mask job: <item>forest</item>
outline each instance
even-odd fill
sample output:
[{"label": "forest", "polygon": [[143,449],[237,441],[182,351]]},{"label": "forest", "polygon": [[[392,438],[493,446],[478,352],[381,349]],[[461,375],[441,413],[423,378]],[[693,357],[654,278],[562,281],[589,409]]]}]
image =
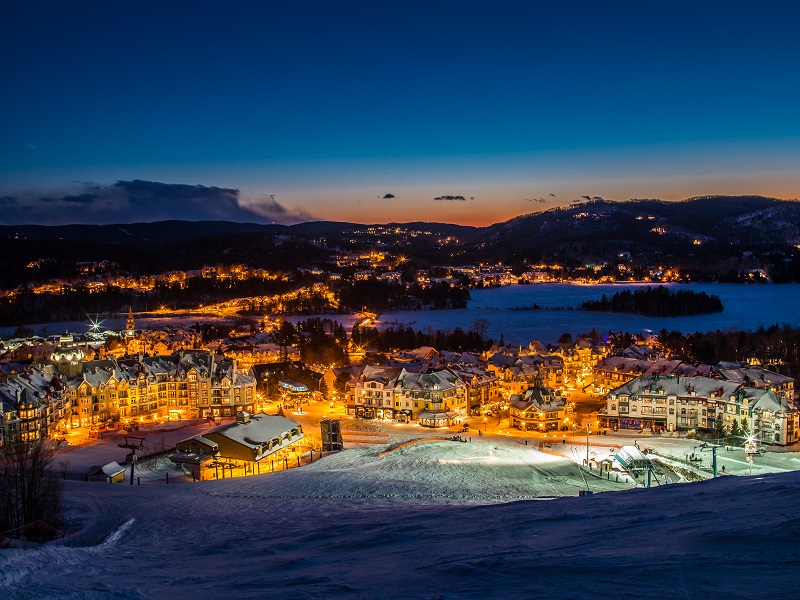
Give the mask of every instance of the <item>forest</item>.
[{"label": "forest", "polygon": [[616,293],[609,297],[604,294],[600,300],[588,301],[583,302],[579,308],[583,310],[599,312],[612,312],[640,314],[653,317],[674,317],[700,315],[722,312],[724,308],[718,296],[690,290],[681,290],[673,291],[663,285],[634,290],[624,290]]}]

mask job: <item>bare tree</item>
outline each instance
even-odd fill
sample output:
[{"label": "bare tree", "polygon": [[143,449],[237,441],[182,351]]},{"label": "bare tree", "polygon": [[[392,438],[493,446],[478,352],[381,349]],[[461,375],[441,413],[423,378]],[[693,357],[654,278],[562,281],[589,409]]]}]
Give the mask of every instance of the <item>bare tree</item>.
[{"label": "bare tree", "polygon": [[489,322],[487,319],[480,317],[476,317],[473,322],[472,326],[470,329],[480,337],[481,341],[485,341],[488,331],[489,326]]},{"label": "bare tree", "polygon": [[54,538],[55,530],[63,526],[63,483],[52,469],[55,454],[46,441],[41,439],[32,444],[18,444],[0,460],[0,537],[24,537],[33,541],[42,541]]}]

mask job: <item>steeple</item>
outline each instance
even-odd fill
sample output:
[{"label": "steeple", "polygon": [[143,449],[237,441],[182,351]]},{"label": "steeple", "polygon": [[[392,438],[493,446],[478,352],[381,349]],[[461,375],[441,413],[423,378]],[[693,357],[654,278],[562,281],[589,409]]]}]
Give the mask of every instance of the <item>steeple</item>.
[{"label": "steeple", "polygon": [[135,324],[131,306],[129,306],[129,312],[126,325],[126,335],[133,336],[135,331]]}]

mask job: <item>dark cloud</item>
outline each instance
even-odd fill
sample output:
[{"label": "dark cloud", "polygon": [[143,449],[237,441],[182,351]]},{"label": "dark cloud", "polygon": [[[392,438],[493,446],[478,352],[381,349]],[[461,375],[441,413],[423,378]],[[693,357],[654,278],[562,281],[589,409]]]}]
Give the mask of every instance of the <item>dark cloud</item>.
[{"label": "dark cloud", "polygon": [[0,196],[0,205],[10,205],[17,204],[17,198],[13,196]]},{"label": "dark cloud", "polygon": [[95,202],[98,197],[97,195],[85,193],[86,194],[82,194],[74,196],[65,196],[61,199],[65,202],[71,203],[86,204],[90,204]]},{"label": "dark cloud", "polygon": [[591,197],[587,195],[584,195],[580,197],[588,201],[591,200]]},{"label": "dark cloud", "polygon": [[392,199],[396,198],[395,194],[387,193],[383,196],[383,199]]},{"label": "dark cloud", "polygon": [[104,186],[101,185],[94,182],[91,182],[75,180],[71,182],[74,185],[79,186],[87,190],[92,191],[98,191],[102,190]]},{"label": "dark cloud", "polygon": [[112,188],[122,191],[130,204],[136,207],[159,207],[165,204],[182,203],[189,206],[203,206],[206,210],[210,209],[215,210],[214,205],[220,202],[219,209],[239,208],[238,204],[239,190],[234,189],[184,184],[170,184],[140,180],[130,181],[117,181]]},{"label": "dark cloud", "polygon": [[556,195],[552,193],[548,194],[552,197],[556,197]]},{"label": "dark cloud", "polygon": [[437,201],[466,201],[465,197],[461,195],[445,195],[443,196],[436,197],[432,200]]},{"label": "dark cloud", "polygon": [[[102,224],[168,220],[258,222],[292,223],[313,220],[312,216],[304,212],[290,209],[278,202],[273,195],[244,199],[238,189],[192,184],[178,184],[138,180],[120,180],[109,186],[92,182],[73,182],[66,191],[44,194],[21,194],[3,197],[0,202],[4,209],[0,217],[0,223],[14,224],[33,223],[47,224],[78,223]],[[19,200],[15,204],[11,199]]]},{"label": "dark cloud", "polygon": [[538,198],[527,198],[525,199],[529,202],[541,203],[545,203],[548,201],[545,199],[540,197]]},{"label": "dark cloud", "polygon": [[249,205],[249,208],[262,217],[270,221],[288,224],[303,222],[314,220],[314,217],[307,212],[290,209],[278,202],[274,194],[260,195],[254,202]]}]

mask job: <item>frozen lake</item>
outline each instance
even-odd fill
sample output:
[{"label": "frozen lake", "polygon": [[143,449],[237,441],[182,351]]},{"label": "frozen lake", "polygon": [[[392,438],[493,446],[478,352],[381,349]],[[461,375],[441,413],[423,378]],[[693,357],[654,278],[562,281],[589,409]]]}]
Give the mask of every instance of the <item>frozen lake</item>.
[{"label": "frozen lake", "polygon": [[[705,292],[719,296],[725,311],[715,314],[690,317],[658,318],[616,313],[603,313],[573,310],[584,301],[594,299],[625,289],[634,289],[654,284],[623,284],[589,285],[555,283],[508,286],[499,288],[472,290],[468,309],[432,311],[398,311],[383,313],[380,320],[383,325],[398,322],[410,324],[416,329],[425,330],[430,327],[434,329],[451,330],[459,327],[467,331],[478,317],[489,322],[488,335],[497,341],[502,333],[506,342],[524,345],[535,339],[553,344],[565,331],[574,335],[587,332],[594,328],[599,332],[617,331],[640,332],[646,328],[658,332],[663,328],[689,333],[731,329],[750,330],[784,323],[800,327],[800,284],[773,285],[709,284],[676,284],[671,287]],[[536,310],[528,309],[535,304],[543,308]]]},{"label": "frozen lake", "polygon": [[[800,284],[773,285],[709,284],[676,284],[672,286],[715,294],[723,300],[724,312],[693,317],[657,318],[635,315],[581,311],[575,310],[584,300],[599,299],[603,294],[610,295],[623,289],[633,289],[654,284],[624,284],[590,285],[555,283],[507,286],[501,288],[472,290],[468,309],[429,311],[394,311],[380,314],[379,327],[402,322],[420,330],[432,329],[451,330],[460,327],[467,331],[478,317],[489,322],[488,335],[497,341],[502,333],[506,342],[525,345],[534,339],[553,344],[563,333],[580,334],[595,328],[598,332],[619,331],[640,332],[646,328],[658,332],[663,328],[689,333],[729,329],[751,330],[784,323],[800,327]],[[201,321],[233,324],[235,319],[212,316],[184,316],[136,318],[137,327],[154,328]],[[37,335],[53,335],[67,330],[77,333],[88,331],[88,319],[83,322],[46,323],[31,325]],[[127,314],[102,320],[103,328],[123,330]],[[353,315],[325,315],[319,317],[339,320],[349,331],[355,320]],[[15,327],[0,328],[0,336],[10,337]],[[286,317],[293,323],[308,316]],[[536,310],[530,309],[535,303],[543,308]]]}]

